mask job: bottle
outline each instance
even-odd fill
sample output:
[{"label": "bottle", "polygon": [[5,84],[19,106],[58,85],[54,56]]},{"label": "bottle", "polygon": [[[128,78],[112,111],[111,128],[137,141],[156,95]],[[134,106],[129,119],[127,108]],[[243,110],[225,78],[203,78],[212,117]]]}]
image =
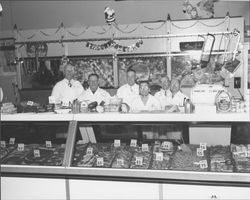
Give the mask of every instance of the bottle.
[{"label": "bottle", "polygon": [[192,105],[190,101],[190,99],[186,99],[185,106],[185,113],[191,113],[192,111]]}]

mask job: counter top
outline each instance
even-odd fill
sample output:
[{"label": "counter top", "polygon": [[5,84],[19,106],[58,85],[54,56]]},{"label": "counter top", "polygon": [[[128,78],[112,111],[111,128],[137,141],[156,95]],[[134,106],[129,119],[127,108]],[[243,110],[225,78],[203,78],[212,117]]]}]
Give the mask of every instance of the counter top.
[{"label": "counter top", "polygon": [[206,114],[199,114],[191,113],[193,114],[175,113],[125,113],[127,114],[121,113],[91,113],[69,114],[42,113],[19,113],[17,114],[1,114],[1,121],[70,121],[75,120],[75,121],[98,122],[118,122],[122,121],[133,122],[168,122],[166,121],[175,122],[250,122],[250,113],[228,113]]}]

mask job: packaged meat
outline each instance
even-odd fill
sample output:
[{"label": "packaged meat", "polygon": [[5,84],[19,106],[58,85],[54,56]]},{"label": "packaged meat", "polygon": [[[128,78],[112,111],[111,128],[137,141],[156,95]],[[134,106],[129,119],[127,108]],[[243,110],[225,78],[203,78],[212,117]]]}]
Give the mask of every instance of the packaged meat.
[{"label": "packaged meat", "polygon": [[21,150],[23,151],[18,150],[18,148],[16,148],[10,153],[2,160],[2,164],[15,165],[21,165],[25,164],[24,159],[25,161],[25,158],[32,150],[38,146],[39,145],[33,144],[28,144],[23,146],[25,147]]},{"label": "packaged meat", "polygon": [[[161,152],[155,152],[153,155],[152,167],[150,168],[157,170],[165,170],[170,168],[170,161],[171,157],[168,153],[164,152],[165,153]],[[157,160],[157,153],[163,153],[161,154],[162,158],[159,159],[159,156]]]},{"label": "packaged meat", "polygon": [[86,152],[86,149],[88,145],[87,143],[83,144],[76,144],[75,147],[74,151],[74,155],[72,163],[72,166],[78,166],[78,162],[80,162],[80,161]]},{"label": "packaged meat", "polygon": [[47,159],[44,164],[44,165],[49,166],[62,166],[63,161],[65,152],[65,146],[61,145],[53,145],[53,146],[55,149],[51,155],[47,157]]},{"label": "packaged meat", "polygon": [[[199,145],[187,145],[190,150],[191,151],[183,151],[180,149],[179,149],[174,153],[170,168],[170,169],[177,170],[197,171],[208,171],[208,151],[206,150],[201,150]],[[201,154],[199,154],[199,152],[204,152]]]},{"label": "packaged meat", "polygon": [[112,163],[112,168],[129,168],[130,162],[132,155],[132,154],[129,150],[129,148],[123,147],[125,148],[120,148],[120,150],[116,152],[116,155]]},{"label": "packaged meat", "polygon": [[[94,163],[94,167],[102,167],[106,168],[111,167],[111,164],[115,156],[116,155],[112,152],[108,151],[101,151],[97,153],[96,158],[96,162]],[[99,158],[102,158],[102,161],[99,165]]]},{"label": "packaged meat", "polygon": [[140,151],[142,150],[138,151],[134,152],[134,153],[131,160],[130,168],[137,169],[147,169],[149,168],[152,156],[152,153],[148,151],[149,152],[145,151]]},{"label": "packaged meat", "polygon": [[13,151],[16,147],[15,145],[7,145],[6,147],[2,147],[0,148],[1,152],[1,158],[0,156],[1,160],[1,165],[3,163],[3,159]]},{"label": "packaged meat", "polygon": [[211,171],[214,172],[233,172],[233,163],[231,154],[229,146],[223,146],[219,145],[217,146],[211,146],[210,149],[210,161]]},{"label": "packaged meat", "polygon": [[245,145],[241,144],[237,145],[233,144],[231,144],[231,150],[233,158],[235,162],[236,173],[237,172],[249,173],[250,171],[250,145],[248,144]]}]

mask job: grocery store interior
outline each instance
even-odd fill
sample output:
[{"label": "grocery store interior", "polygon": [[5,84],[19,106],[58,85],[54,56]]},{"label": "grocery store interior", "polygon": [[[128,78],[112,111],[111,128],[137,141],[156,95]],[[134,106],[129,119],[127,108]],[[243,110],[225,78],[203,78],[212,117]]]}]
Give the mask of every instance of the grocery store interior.
[{"label": "grocery store interior", "polygon": [[124,199],[168,200],[173,199],[250,199],[250,5],[250,1],[214,0],[126,0],[38,1],[0,1],[0,109],[1,171],[1,200],[31,200]]}]

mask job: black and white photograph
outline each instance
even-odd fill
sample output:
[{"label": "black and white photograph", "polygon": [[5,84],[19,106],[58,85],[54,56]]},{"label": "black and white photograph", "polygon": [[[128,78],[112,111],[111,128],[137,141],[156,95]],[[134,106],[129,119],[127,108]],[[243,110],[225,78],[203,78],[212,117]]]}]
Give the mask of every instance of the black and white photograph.
[{"label": "black and white photograph", "polygon": [[172,200],[201,199],[250,200],[250,23],[250,1],[216,0],[51,0],[44,1],[11,0],[0,0],[0,140],[1,144],[0,175],[0,200]]}]

